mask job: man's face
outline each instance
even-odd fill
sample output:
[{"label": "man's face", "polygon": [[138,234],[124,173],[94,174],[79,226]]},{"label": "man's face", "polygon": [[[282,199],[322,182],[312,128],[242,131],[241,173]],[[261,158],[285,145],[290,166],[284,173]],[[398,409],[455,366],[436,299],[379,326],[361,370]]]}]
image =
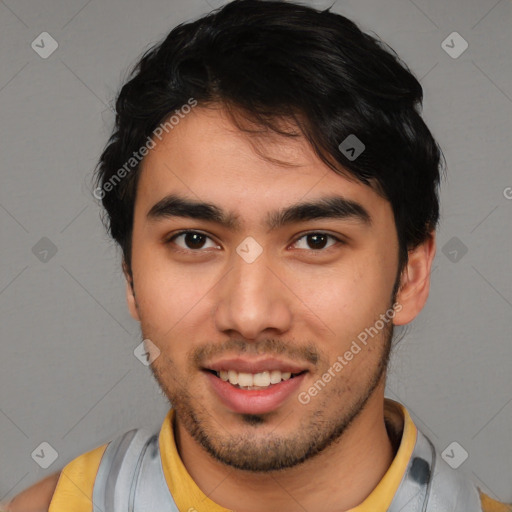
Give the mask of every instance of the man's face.
[{"label": "man's face", "polygon": [[[235,128],[222,110],[195,108],[146,156],[137,189],[132,246],[132,271],[135,297],[132,301],[132,314],[141,321],[142,334],[162,352],[152,364],[154,375],[176,411],[177,426],[224,464],[255,472],[290,467],[318,453],[341,435],[351,420],[357,416],[377,388],[382,390],[393,321],[377,322],[391,307],[398,262],[398,243],[391,205],[368,186],[342,177],[323,164],[303,138],[259,137],[259,152],[251,142],[257,139]],[[210,219],[173,215],[177,211],[161,201],[169,195],[215,206],[237,224],[229,226]],[[324,198],[339,198],[359,204],[351,209],[341,203],[338,216],[318,217],[311,208],[300,215],[277,215],[294,204],[317,202]],[[363,345],[357,337],[372,326],[372,334]],[[260,153],[290,165],[262,158]],[[195,208],[195,213],[206,213],[206,208]],[[350,361],[343,355],[352,350]],[[179,234],[183,229],[194,233]]]}]

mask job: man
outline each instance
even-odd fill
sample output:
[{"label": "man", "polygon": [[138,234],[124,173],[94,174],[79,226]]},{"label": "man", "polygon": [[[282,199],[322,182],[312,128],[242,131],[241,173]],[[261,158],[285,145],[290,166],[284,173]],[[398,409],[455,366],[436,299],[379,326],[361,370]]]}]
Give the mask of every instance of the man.
[{"label": "man", "polygon": [[441,151],[418,112],[422,99],[422,87],[397,57],[343,16],[290,3],[236,0],[198,21],[176,27],[161,44],[146,53],[119,94],[115,131],[100,159],[96,194],[107,211],[110,232],[122,249],[130,314],[139,321],[153,374],[172,405],[159,432],[132,431],[71,461],[64,469],[13,500],[8,510],[93,511],[281,511],[368,512],[389,511],[464,512],[512,510],[483,494],[466,476],[449,468],[401,404],[384,398],[386,369],[392,346],[393,326],[409,324],[423,308],[428,297],[439,210],[438,191]]}]

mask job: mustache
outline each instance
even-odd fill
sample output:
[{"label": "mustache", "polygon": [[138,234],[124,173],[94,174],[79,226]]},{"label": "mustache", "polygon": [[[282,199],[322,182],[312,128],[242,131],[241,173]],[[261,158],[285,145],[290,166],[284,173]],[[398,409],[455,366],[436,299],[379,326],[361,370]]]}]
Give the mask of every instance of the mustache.
[{"label": "mustache", "polygon": [[192,364],[197,367],[204,366],[205,362],[225,353],[233,353],[236,355],[246,354],[253,355],[284,355],[289,359],[302,362],[307,361],[315,366],[321,358],[319,353],[313,344],[307,344],[299,346],[295,346],[278,339],[269,338],[264,340],[256,342],[248,342],[241,339],[231,339],[219,344],[208,344],[194,349],[189,358]]}]

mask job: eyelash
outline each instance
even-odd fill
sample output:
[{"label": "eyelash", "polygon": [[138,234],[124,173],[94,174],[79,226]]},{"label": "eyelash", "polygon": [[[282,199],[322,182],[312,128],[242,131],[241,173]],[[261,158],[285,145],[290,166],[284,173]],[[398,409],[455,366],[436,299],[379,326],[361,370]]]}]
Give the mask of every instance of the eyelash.
[{"label": "eyelash", "polygon": [[[301,239],[311,235],[323,235],[334,240],[338,243],[344,245],[345,241],[331,234],[325,232],[319,231],[312,231],[303,234],[296,239],[292,244],[293,245],[297,243]],[[170,244],[178,237],[185,234],[198,234],[203,236],[213,241],[211,237],[199,231],[193,230],[183,230],[174,234],[170,237],[165,240],[165,244]],[[174,251],[181,253],[197,253],[206,252],[201,249],[184,249],[179,247]],[[319,253],[326,252],[336,244],[334,244],[326,248],[318,249],[309,249],[308,251],[312,253]],[[308,250],[306,249],[299,249],[302,250]]]}]

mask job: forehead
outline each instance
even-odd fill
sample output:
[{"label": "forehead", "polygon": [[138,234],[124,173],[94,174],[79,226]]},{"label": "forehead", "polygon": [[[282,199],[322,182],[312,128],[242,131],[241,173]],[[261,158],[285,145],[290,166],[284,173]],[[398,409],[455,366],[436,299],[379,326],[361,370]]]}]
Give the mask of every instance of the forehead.
[{"label": "forehead", "polygon": [[228,206],[231,211],[245,211],[248,216],[260,216],[276,207],[335,194],[365,205],[372,216],[392,215],[389,202],[377,194],[372,188],[357,181],[353,177],[340,175],[323,163],[303,136],[288,137],[262,131],[252,125],[252,132],[243,131],[235,126],[224,110],[196,107],[162,136],[162,140],[155,139],[156,145],[143,160],[138,186],[136,208],[146,215],[154,204],[167,195],[178,193],[192,199]]}]

